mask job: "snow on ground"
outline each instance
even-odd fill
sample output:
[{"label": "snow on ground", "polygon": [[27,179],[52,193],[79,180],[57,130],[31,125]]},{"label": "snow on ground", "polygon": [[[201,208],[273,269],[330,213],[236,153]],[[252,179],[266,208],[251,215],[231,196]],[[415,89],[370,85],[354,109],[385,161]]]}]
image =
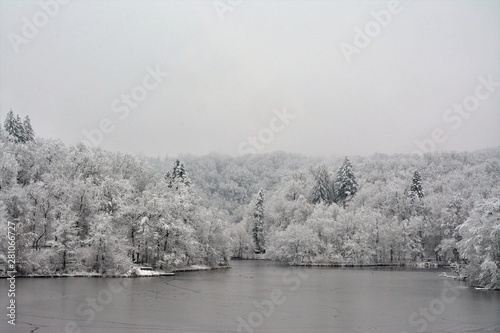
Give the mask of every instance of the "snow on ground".
[{"label": "snow on ground", "polygon": [[141,269],[141,267],[134,267],[131,275],[133,276],[140,277],[148,277],[165,276],[174,275],[174,273],[170,273],[161,271],[157,271],[149,269]]},{"label": "snow on ground", "polygon": [[192,265],[190,266],[189,266],[178,268],[173,269],[173,272],[179,272],[194,271],[211,270],[212,268],[208,266],[204,265]]}]

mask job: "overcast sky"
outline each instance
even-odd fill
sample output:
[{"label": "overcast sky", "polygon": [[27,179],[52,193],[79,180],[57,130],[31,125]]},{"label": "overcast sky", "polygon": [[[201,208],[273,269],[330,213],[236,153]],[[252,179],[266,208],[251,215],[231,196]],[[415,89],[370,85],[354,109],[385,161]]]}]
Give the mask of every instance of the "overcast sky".
[{"label": "overcast sky", "polygon": [[[0,74],[0,109],[2,122],[9,108],[22,116],[29,115],[37,135],[46,138],[57,138],[70,145],[84,140],[107,149],[158,156],[188,153],[199,155],[216,152],[234,155],[250,152],[288,151],[313,155],[366,155],[374,153],[409,153],[416,150],[472,150],[500,145],[500,36],[500,1],[403,1],[391,5],[389,1],[234,1],[74,1],[55,7],[54,0],[30,1],[4,1],[0,2],[1,61]],[[49,3],[44,10],[39,3]]]}]

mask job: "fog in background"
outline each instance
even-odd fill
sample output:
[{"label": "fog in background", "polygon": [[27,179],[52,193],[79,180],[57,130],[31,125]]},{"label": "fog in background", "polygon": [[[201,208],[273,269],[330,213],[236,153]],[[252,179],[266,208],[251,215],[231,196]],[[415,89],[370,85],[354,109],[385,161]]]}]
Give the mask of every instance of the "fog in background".
[{"label": "fog in background", "polygon": [[[22,37],[24,26],[43,10],[40,4],[53,1],[0,1],[0,109],[2,122],[9,108],[22,116],[29,115],[36,134],[41,137],[60,139],[69,145],[87,139],[84,133],[94,133],[104,119],[106,133],[95,143],[107,149],[157,156],[187,153],[200,155],[215,152],[233,155],[249,152],[252,136],[256,138],[260,153],[281,150],[312,155],[365,155],[375,153],[409,153],[419,148],[418,143],[433,140],[436,151],[480,149],[500,145],[500,87],[480,88],[482,99],[474,97],[482,78],[500,82],[499,1],[400,1],[398,14],[391,14],[390,21],[371,37],[368,45],[347,57],[341,48],[347,44],[356,47],[355,36],[374,20],[374,13],[389,9],[387,1],[149,1],[72,1],[57,8],[52,5],[52,17],[30,38]],[[120,98],[145,84],[150,88],[143,100],[128,108]],[[454,113],[454,104],[462,104],[466,99],[479,102],[472,112]],[[163,72],[157,80],[146,78],[152,70]],[[275,116],[285,112],[292,115],[284,122]],[[26,39],[15,47],[14,34]],[[439,133],[437,142],[431,137],[437,128]]]}]

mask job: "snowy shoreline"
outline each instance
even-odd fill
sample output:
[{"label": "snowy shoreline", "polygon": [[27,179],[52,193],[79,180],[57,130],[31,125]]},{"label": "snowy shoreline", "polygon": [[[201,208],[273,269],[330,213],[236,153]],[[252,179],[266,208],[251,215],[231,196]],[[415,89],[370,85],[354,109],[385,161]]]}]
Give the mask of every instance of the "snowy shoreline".
[{"label": "snowy shoreline", "polygon": [[[95,278],[135,278],[152,277],[173,276],[179,272],[188,272],[203,271],[232,268],[229,266],[223,266],[211,267],[203,265],[193,265],[185,267],[173,269],[167,272],[166,271],[148,270],[138,270],[134,266],[134,270],[124,274],[113,274],[109,275],[97,273],[87,272],[80,272],[59,274],[55,274],[49,275],[50,274],[28,275],[16,275],[15,278],[68,278],[75,277],[82,278],[80,277]],[[10,278],[10,276],[1,274],[0,278]]]},{"label": "snowy shoreline", "polygon": [[290,266],[316,267],[328,267],[351,268],[360,268],[367,267],[365,268],[376,267],[397,267],[418,268],[430,268],[446,267],[448,266],[434,263],[428,265],[424,265],[427,263],[379,263],[365,264],[343,263],[302,263],[289,263]]}]

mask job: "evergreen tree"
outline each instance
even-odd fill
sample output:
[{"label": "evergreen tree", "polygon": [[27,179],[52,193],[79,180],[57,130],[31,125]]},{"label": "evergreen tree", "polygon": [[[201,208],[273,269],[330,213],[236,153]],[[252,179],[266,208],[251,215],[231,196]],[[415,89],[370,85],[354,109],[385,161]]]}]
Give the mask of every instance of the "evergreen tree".
[{"label": "evergreen tree", "polygon": [[265,252],[264,247],[263,249],[264,243],[263,231],[264,221],[264,190],[260,189],[257,195],[255,205],[254,213],[253,215],[254,219],[253,230],[252,228],[254,243],[255,243],[256,253],[261,253]]},{"label": "evergreen tree", "polygon": [[16,119],[12,110],[12,108],[7,114],[4,123],[4,127],[7,133],[13,137],[16,138],[17,128],[16,123]]},{"label": "evergreen tree", "polygon": [[23,123],[24,132],[24,136],[25,142],[32,141],[34,141],[35,135],[33,129],[31,125],[29,116],[26,116]]},{"label": "evergreen tree", "polygon": [[422,188],[421,179],[421,177],[418,171],[415,171],[413,177],[412,183],[410,189],[410,196],[412,200],[412,201],[417,197],[421,200],[424,196],[424,192]]},{"label": "evergreen tree", "polygon": [[7,133],[12,137],[15,142],[20,143],[24,143],[33,139],[34,139],[34,133],[32,129],[29,121],[29,117],[25,118],[25,126],[19,115],[14,116],[12,109],[8,113],[4,122],[4,127]]},{"label": "evergreen tree", "polygon": [[168,187],[170,188],[175,187],[175,189],[178,189],[179,183],[181,183],[186,186],[188,187],[192,184],[188,176],[184,166],[181,162],[177,159],[174,164],[174,166],[172,172],[167,172],[164,177],[165,179],[168,183]]},{"label": "evergreen tree", "polygon": [[311,195],[311,203],[316,204],[323,203],[329,205],[333,202],[333,191],[332,184],[329,172],[325,165],[320,165],[317,169],[313,171],[315,182]]},{"label": "evergreen tree", "polygon": [[358,187],[354,174],[352,170],[352,166],[348,158],[346,157],[341,167],[338,171],[335,182],[337,189],[336,198],[336,202],[341,204],[345,208],[348,201],[352,199],[357,193]]},{"label": "evergreen tree", "polygon": [[25,131],[22,120],[21,119],[19,115],[16,115],[15,122],[15,126],[16,130],[14,135],[16,138],[16,142],[26,143],[26,136]]}]

